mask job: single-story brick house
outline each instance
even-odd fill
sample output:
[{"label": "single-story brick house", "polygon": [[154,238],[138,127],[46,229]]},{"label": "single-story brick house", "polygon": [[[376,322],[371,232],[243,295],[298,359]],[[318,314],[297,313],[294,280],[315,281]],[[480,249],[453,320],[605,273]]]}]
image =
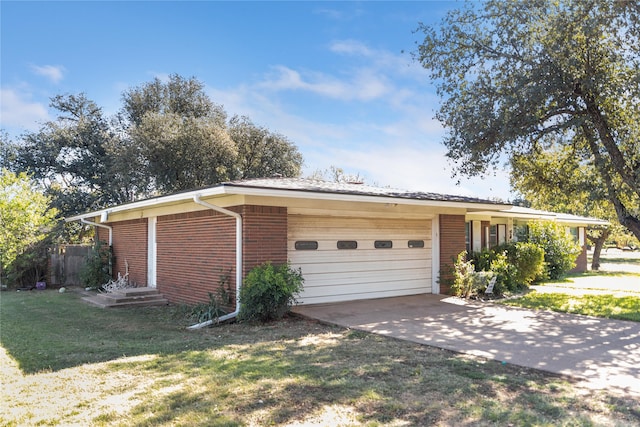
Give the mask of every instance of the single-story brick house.
[{"label": "single-story brick house", "polygon": [[[421,192],[406,191],[362,185],[287,178],[273,178],[227,182],[212,187],[139,201],[71,217],[66,221],[82,221],[96,226],[98,238],[111,244],[115,258],[114,273],[124,273],[127,265],[130,280],[141,286],[156,287],[169,301],[189,304],[208,301],[208,293],[214,293],[223,281],[233,292],[250,269],[266,261],[291,264],[302,269],[305,282],[300,304],[311,304],[427,293],[446,293],[450,290],[440,280],[459,253],[464,250],[475,250],[512,240],[518,228],[535,219],[549,219],[565,224],[585,248],[585,227],[607,223],[601,220],[527,209],[489,200]],[[587,270],[586,248],[577,260],[577,270]]]}]

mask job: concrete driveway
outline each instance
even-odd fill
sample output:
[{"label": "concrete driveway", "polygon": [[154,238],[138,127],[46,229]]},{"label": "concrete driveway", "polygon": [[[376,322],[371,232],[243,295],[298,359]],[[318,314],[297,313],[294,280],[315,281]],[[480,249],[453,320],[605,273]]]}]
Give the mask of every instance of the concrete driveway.
[{"label": "concrete driveway", "polygon": [[309,306],[296,306],[293,311],[301,315],[344,327],[371,332],[414,342],[583,379],[587,381],[590,387],[620,392],[640,398],[640,323],[605,319],[545,311],[539,311],[503,306],[489,302],[471,302],[441,295],[417,295],[412,296]]}]

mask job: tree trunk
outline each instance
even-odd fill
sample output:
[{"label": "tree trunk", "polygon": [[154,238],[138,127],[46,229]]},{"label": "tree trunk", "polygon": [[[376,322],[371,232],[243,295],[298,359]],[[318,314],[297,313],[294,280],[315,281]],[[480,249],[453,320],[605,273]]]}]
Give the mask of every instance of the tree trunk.
[{"label": "tree trunk", "polygon": [[[620,196],[617,188],[612,179],[609,168],[604,159],[602,154],[598,148],[594,134],[586,124],[582,124],[582,128],[585,134],[590,150],[594,156],[595,164],[607,188],[608,198],[612,203],[615,209],[620,224],[624,226],[640,240],[640,217],[632,214],[624,204]],[[632,191],[638,191],[638,189],[631,186]]]},{"label": "tree trunk", "polygon": [[[593,96],[585,96],[584,99],[587,105],[587,111],[599,137],[598,139],[604,147],[608,156],[614,171],[633,192],[640,196],[640,189],[637,184],[639,178],[638,174],[638,170],[627,164],[627,160],[619,148],[612,134],[609,124],[595,101]],[[593,134],[587,136],[594,142],[596,141]],[[592,151],[597,150],[596,146],[592,146]],[[604,163],[598,166],[604,165]]]},{"label": "tree trunk", "polygon": [[610,196],[610,197],[615,209],[620,223],[627,228],[630,232],[634,234],[636,238],[640,240],[640,217],[632,215],[617,195]]},{"label": "tree trunk", "polygon": [[606,241],[610,234],[610,230],[610,228],[602,229],[602,234],[598,237],[591,237],[590,239],[594,244],[593,259],[592,257],[591,269],[595,271],[599,270],[600,264],[600,259],[601,251]]}]

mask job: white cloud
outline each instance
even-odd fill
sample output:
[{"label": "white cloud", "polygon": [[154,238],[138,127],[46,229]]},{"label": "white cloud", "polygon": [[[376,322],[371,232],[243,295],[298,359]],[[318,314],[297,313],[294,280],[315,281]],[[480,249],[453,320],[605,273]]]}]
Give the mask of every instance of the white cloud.
[{"label": "white cloud", "polygon": [[[361,16],[365,13],[358,5],[356,2],[352,2],[353,7],[348,10],[344,9],[339,10],[335,9],[325,8],[316,8],[314,11],[315,14],[323,16],[331,20],[336,21],[351,21]],[[331,4],[328,2],[323,2],[322,5]]]},{"label": "white cloud", "polygon": [[35,130],[39,128],[41,122],[49,120],[48,112],[46,106],[40,103],[29,101],[25,95],[13,89],[3,88],[0,91],[0,126],[4,129],[14,128],[19,129]]},{"label": "white cloud", "polygon": [[65,67],[57,65],[43,65],[45,66],[32,65],[31,68],[34,73],[38,75],[43,76],[50,80],[52,82],[57,84],[63,79],[64,75]]},{"label": "white cloud", "polygon": [[329,49],[333,52],[351,55],[363,56],[368,57],[372,56],[374,53],[370,48],[363,43],[359,41],[355,40],[338,40],[330,43]]},{"label": "white cloud", "polygon": [[369,61],[368,66],[380,72],[391,73],[398,76],[402,76],[419,81],[426,81],[428,77],[427,71],[418,63],[411,58],[409,53],[396,54],[384,49],[375,49],[360,41],[351,39],[345,40],[334,40],[329,46],[329,51],[342,55]]},{"label": "white cloud", "polygon": [[379,98],[391,92],[393,88],[384,77],[370,69],[362,68],[351,72],[346,79],[342,79],[321,73],[308,71],[302,72],[281,65],[273,67],[274,72],[258,85],[262,89],[272,91],[293,91],[297,90],[309,92],[324,97],[345,101],[357,100],[362,101],[368,101]]},{"label": "white cloud", "polygon": [[[406,55],[398,55],[382,49],[374,49],[357,40],[334,40],[328,47],[329,51],[335,54],[350,57],[350,65],[345,65],[339,74],[330,74],[309,70],[295,69],[283,64],[273,66],[262,82],[256,84],[256,89],[277,92],[296,91],[311,93],[326,98],[348,102],[354,101],[365,102],[382,99],[396,109],[405,109],[425,97],[433,97],[433,89],[429,86],[426,72]],[[405,87],[407,85],[424,88],[424,92],[419,94]]]}]

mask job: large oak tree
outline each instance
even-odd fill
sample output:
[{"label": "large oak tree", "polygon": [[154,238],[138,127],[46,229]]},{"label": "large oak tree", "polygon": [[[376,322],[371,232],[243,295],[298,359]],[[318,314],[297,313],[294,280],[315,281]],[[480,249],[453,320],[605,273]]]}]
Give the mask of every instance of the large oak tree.
[{"label": "large oak tree", "polygon": [[51,105],[58,113],[57,119],[44,124],[39,131],[24,135],[21,142],[15,144],[13,148],[17,153],[14,170],[30,172],[52,198],[52,203],[63,215],[67,215],[112,204],[123,203],[140,193],[145,186],[144,182],[135,182],[140,165],[134,163],[135,157],[129,156],[128,148],[124,136],[115,131],[103,113],[101,108],[83,94],[77,95],[59,95],[51,99]]},{"label": "large oak tree", "polygon": [[489,167],[496,167],[504,155],[525,157],[546,151],[554,144],[573,145],[579,162],[592,169],[601,183],[606,197],[614,207],[619,222],[640,239],[640,5],[637,1],[616,0],[529,0],[509,2],[499,0],[480,3],[468,3],[461,9],[450,11],[438,27],[419,25],[425,36],[414,54],[434,80],[443,102],[436,116],[449,131],[444,142],[460,173],[471,176],[484,174]]},{"label": "large oak tree", "polygon": [[266,177],[275,175],[296,176],[300,174],[302,158],[295,145],[285,137],[254,124],[246,117],[233,117],[227,124],[227,115],[222,106],[213,103],[206,93],[204,84],[194,78],[186,79],[173,73],[165,83],[157,79],[125,92],[123,98],[124,104],[123,115],[128,133],[147,161],[149,173],[159,193],[165,193],[210,185],[232,179]]},{"label": "large oak tree", "polygon": [[16,172],[28,172],[41,184],[62,216],[182,190],[213,185],[226,180],[270,176],[299,176],[303,159],[296,146],[284,136],[254,124],[248,117],[234,117],[229,121],[223,107],[213,103],[206,93],[204,84],[194,78],[186,79],[174,73],[165,82],[158,79],[123,92],[123,109],[114,117],[106,117],[98,105],[83,94],[54,96],[50,105],[57,113],[57,118],[44,124],[38,131],[25,134],[16,143],[5,133],[0,132],[0,164]]}]

